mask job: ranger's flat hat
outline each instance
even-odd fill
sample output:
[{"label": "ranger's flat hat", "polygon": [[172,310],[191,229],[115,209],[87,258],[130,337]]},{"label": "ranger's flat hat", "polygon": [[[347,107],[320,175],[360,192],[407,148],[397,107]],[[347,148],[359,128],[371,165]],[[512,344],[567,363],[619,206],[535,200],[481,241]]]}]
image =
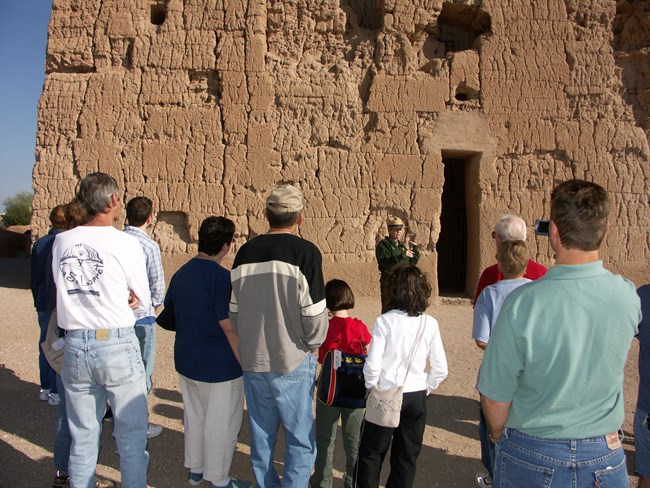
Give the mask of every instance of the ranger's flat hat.
[{"label": "ranger's flat hat", "polygon": [[387,219],[387,224],[388,228],[404,227],[404,223],[399,217],[393,216],[389,216]]},{"label": "ranger's flat hat", "polygon": [[301,211],[304,206],[304,198],[302,192],[297,188],[288,184],[276,187],[269,195],[266,200],[266,207],[274,213],[276,214],[283,213],[293,213]]}]

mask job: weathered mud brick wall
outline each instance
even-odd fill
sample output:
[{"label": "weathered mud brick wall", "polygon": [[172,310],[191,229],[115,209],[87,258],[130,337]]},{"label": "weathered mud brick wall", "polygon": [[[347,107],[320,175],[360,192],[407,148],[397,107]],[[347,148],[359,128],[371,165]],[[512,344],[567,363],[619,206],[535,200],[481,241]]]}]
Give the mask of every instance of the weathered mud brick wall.
[{"label": "weathered mud brick wall", "polygon": [[[169,273],[196,251],[197,228],[205,215],[224,214],[236,220],[239,244],[267,229],[262,213],[265,194],[279,182],[290,182],[303,189],[308,202],[301,234],[323,250],[327,278],[340,277],[349,280],[358,294],[377,293],[378,275],[374,258],[374,245],[385,233],[385,217],[393,213],[407,220],[410,237],[423,248],[422,264],[443,293],[472,292],[481,269],[495,260],[490,230],[501,213],[516,212],[530,222],[549,215],[549,192],[557,182],[573,176],[595,180],[612,192],[614,209],[604,257],[609,267],[639,282],[650,281],[650,28],[648,3],[641,0],[453,0],[54,0],[46,62],[47,77],[40,103],[35,177],[35,225],[42,234],[50,207],[70,199],[81,176],[98,169],[115,175],[125,191],[125,200],[143,194],[153,199],[159,217],[153,233],[161,245]],[[546,239],[531,236],[528,240],[533,257],[550,265],[553,256]]]}]

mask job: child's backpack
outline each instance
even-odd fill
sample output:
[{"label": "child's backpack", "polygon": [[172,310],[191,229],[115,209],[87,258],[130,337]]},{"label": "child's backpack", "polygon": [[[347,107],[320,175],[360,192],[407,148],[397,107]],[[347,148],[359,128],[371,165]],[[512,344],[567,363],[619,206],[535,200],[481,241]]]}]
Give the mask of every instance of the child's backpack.
[{"label": "child's backpack", "polygon": [[367,355],[363,354],[356,355],[344,353],[339,350],[330,350],[325,355],[317,385],[317,399],[326,405],[347,408],[365,408],[366,391],[363,373],[363,369]]}]

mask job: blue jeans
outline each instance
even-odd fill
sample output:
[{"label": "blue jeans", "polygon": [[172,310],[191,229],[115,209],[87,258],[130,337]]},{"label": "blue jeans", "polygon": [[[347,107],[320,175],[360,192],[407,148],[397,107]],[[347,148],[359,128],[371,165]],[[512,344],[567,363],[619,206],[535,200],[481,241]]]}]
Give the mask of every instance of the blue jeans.
[{"label": "blue jeans", "polygon": [[46,311],[37,311],[37,316],[40,330],[39,343],[38,342],[39,358],[40,386],[43,389],[49,390],[53,393],[58,393],[56,378],[56,373],[52,367],[49,364],[42,349],[41,344],[45,340],[50,317],[50,313]]},{"label": "blue jeans", "polygon": [[146,377],[147,395],[151,390],[153,385],[152,380],[152,376],[154,368],[155,356],[156,334],[156,325],[154,317],[145,317],[145,318],[138,320],[135,325],[135,332],[140,344],[140,349],[145,370]]},{"label": "blue jeans", "polygon": [[630,487],[623,448],[609,449],[604,436],[577,440],[559,439],[546,439],[528,435],[514,429],[505,429],[503,436],[496,444],[496,457],[494,467],[494,487],[499,488],[539,487],[550,488],[609,488]]},{"label": "blue jeans", "polygon": [[[108,399],[112,408],[114,420],[114,432],[120,457],[120,468],[123,488],[146,488],[149,456],[146,450],[148,417],[145,376],[139,345],[133,327],[98,331],[92,330],[75,330],[66,332],[64,364],[61,375],[65,389],[68,423],[72,439],[69,462],[69,472],[72,486],[76,488],[93,488],[95,484],[95,473],[102,422]],[[109,335],[105,338],[96,338],[96,332]]]},{"label": "blue jeans", "polygon": [[479,422],[479,434],[481,450],[481,460],[483,465],[487,471],[489,476],[493,479],[493,468],[495,453],[494,445],[490,439],[487,427],[487,422],[481,407],[479,406],[480,417]]},{"label": "blue jeans", "polygon": [[53,457],[55,469],[66,476],[69,472],[69,461],[72,439],[68,425],[65,390],[63,384],[62,379],[57,373],[56,378],[58,389],[60,393],[60,402],[57,408],[57,415],[55,423],[55,438],[54,453]]},{"label": "blue jeans", "polygon": [[66,406],[66,401],[65,390],[60,376],[56,374],[56,380],[60,394],[60,402],[57,408],[57,414],[55,426],[55,431],[54,462],[55,469],[64,474],[68,474],[69,470],[68,465],[70,453],[70,449],[72,440],[68,424]]},{"label": "blue jeans", "polygon": [[[282,486],[286,488],[306,488],[308,484],[316,453],[313,410],[313,398],[316,369],[316,357],[309,353],[300,365],[290,372],[285,374],[270,372],[244,372],[244,384],[249,418],[251,438],[251,465],[259,488],[272,488]],[[282,484],[274,466],[273,453],[280,423],[284,429],[286,441]]]},{"label": "blue jeans", "polygon": [[635,451],[635,469],[636,473],[645,478],[650,478],[650,432],[647,421],[648,416],[648,412],[642,410],[637,407],[635,414],[634,421]]}]

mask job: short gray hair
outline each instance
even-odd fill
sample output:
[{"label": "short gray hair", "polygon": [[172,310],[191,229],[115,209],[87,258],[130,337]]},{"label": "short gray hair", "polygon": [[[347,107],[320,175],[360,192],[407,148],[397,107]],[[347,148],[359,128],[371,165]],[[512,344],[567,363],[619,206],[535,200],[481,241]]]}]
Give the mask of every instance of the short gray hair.
[{"label": "short gray hair", "polygon": [[517,240],[526,241],[527,229],[525,221],[521,217],[510,214],[506,214],[501,217],[494,227],[495,234],[503,241],[513,241]]},{"label": "short gray hair", "polygon": [[90,215],[96,215],[105,211],[110,205],[110,198],[114,193],[118,192],[118,186],[116,180],[111,176],[105,173],[97,172],[88,175],[82,179],[78,190],[77,197],[84,206]]}]

